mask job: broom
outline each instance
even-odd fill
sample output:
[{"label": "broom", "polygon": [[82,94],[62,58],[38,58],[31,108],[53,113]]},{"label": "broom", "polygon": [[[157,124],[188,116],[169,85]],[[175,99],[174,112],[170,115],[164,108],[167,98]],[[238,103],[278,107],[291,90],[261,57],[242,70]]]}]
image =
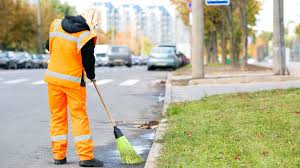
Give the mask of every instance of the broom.
[{"label": "broom", "polygon": [[104,100],[97,86],[95,81],[92,81],[94,85],[102,104],[113,126],[114,130],[114,135],[116,139],[116,145],[120,155],[121,159],[122,162],[126,164],[138,164],[144,162],[144,161],[137,153],[133,147],[126,138],[118,127],[113,119],[111,114],[106,105],[104,102]]}]

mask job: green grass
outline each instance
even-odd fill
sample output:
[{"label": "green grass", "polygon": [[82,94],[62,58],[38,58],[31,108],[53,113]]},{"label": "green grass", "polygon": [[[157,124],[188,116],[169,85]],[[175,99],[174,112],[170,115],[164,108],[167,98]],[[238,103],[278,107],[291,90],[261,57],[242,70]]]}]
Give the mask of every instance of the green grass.
[{"label": "green grass", "polygon": [[230,168],[235,167],[243,167],[250,168],[254,167],[273,168],[285,167],[286,168],[300,167],[300,89],[290,89],[288,90],[278,90],[250,93],[241,93],[207,97],[199,101],[176,104],[172,104],[168,109],[169,121],[168,129],[164,137],[163,142],[164,146],[158,163],[158,167],[167,167],[171,168],[182,167],[192,168],[213,167],[226,167]]}]

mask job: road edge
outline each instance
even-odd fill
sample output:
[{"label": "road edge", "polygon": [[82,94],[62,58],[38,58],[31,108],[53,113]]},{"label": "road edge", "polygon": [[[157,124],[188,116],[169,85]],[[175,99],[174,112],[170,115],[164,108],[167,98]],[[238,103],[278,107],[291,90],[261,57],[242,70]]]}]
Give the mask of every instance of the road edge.
[{"label": "road edge", "polygon": [[168,107],[171,102],[172,99],[171,94],[172,89],[171,86],[170,77],[171,73],[168,73],[165,85],[165,99],[162,112],[162,116],[163,116],[157,129],[155,135],[152,146],[148,155],[144,168],[155,168],[156,166],[156,162],[160,155],[160,152],[163,146],[164,145],[160,142],[163,138],[163,136],[167,128],[168,121],[166,112]]}]

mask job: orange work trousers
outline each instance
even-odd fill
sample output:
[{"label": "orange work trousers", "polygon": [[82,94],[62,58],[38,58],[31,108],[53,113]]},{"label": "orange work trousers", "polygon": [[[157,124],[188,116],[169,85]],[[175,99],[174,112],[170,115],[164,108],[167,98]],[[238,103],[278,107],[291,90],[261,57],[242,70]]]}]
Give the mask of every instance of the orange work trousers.
[{"label": "orange work trousers", "polygon": [[50,131],[52,142],[52,150],[54,157],[54,159],[59,160],[66,158],[68,128],[68,119],[67,106],[69,108],[72,124],[72,133],[73,135],[77,153],[81,161],[82,160],[90,160],[94,158],[93,152],[94,146],[89,125],[89,121],[86,110],[86,87],[80,87],[80,89],[73,89],[50,84],[48,84],[48,94],[49,104],[51,115],[50,127]]}]

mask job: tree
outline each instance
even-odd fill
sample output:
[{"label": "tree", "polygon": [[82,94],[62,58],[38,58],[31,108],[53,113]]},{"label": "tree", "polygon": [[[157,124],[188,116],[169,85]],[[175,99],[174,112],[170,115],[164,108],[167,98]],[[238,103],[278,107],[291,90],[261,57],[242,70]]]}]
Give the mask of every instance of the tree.
[{"label": "tree", "polygon": [[250,1],[246,0],[241,0],[240,3],[240,7],[241,11],[240,13],[242,29],[243,45],[243,53],[242,64],[241,68],[242,70],[246,70],[247,61],[248,53],[248,21],[248,2]]},{"label": "tree", "polygon": [[4,29],[4,34],[1,33],[0,38],[0,42],[3,49],[27,50],[31,51],[36,47],[36,43],[37,37],[36,39],[37,28],[35,10],[27,2],[20,0],[12,1],[14,0],[9,0],[5,2],[1,2],[1,10],[0,17],[5,18],[6,24],[3,22],[0,23],[2,28]]},{"label": "tree", "polygon": [[[0,49],[9,50],[24,50],[32,52],[36,52],[38,48],[38,28],[37,21],[36,4],[30,4],[24,0],[0,0],[0,25],[1,29],[0,38]],[[50,25],[53,20],[57,18],[61,18],[66,14],[72,14],[74,11],[74,9],[66,4],[62,4],[57,0],[41,0],[42,29],[43,42],[48,39],[49,29]]]},{"label": "tree", "polygon": [[300,25],[299,23],[296,27],[295,32],[296,35],[299,36],[300,36]]}]

